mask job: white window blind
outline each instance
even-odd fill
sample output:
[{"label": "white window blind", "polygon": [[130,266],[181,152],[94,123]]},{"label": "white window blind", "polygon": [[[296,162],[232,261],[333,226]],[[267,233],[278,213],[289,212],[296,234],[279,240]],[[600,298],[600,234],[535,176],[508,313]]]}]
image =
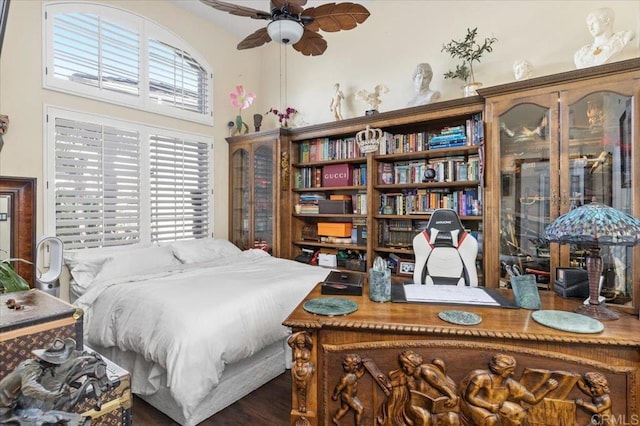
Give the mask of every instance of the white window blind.
[{"label": "white window blind", "polygon": [[151,211],[151,241],[162,241],[206,237],[208,233],[210,212],[208,147],[206,143],[156,135],[150,135],[150,189]]},{"label": "white window blind", "polygon": [[209,87],[208,89],[209,80],[205,69],[185,51],[154,39],[149,39],[149,97],[158,104],[168,104],[174,107],[202,114],[207,114]]},{"label": "white window blind", "polygon": [[45,87],[118,104],[212,125],[212,70],[189,45],[169,31],[142,17],[111,6],[81,2],[63,2],[45,4]]},{"label": "white window blind", "polygon": [[68,249],[111,246],[139,242],[155,242],[206,237],[212,235],[213,214],[212,199],[212,138],[94,115],[47,107],[47,190],[45,198],[46,224],[45,232],[55,232]]},{"label": "white window blind", "polygon": [[140,136],[138,132],[125,130],[93,123],[77,121],[56,117],[55,122],[55,217],[56,234],[64,243],[66,248],[95,247],[124,244],[140,241],[140,197],[141,193],[140,172]]}]

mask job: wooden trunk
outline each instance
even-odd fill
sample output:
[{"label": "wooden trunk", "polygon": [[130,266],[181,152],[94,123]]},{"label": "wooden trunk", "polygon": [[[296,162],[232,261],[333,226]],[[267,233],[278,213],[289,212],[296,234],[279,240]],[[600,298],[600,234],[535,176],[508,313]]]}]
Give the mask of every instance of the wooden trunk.
[{"label": "wooden trunk", "polygon": [[[48,347],[56,338],[71,338],[75,340],[77,350],[83,350],[83,311],[76,307],[44,292],[36,289],[27,291],[10,293],[0,295],[0,380],[16,368],[20,362],[32,357],[31,351]],[[14,299],[23,307],[19,310],[11,309],[7,306],[7,300]]]}]

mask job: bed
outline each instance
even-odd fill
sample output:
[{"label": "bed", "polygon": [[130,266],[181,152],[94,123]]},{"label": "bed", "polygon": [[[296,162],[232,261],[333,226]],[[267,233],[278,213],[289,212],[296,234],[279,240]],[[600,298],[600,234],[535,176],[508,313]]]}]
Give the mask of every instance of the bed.
[{"label": "bed", "polygon": [[65,261],[71,273],[71,295],[74,304],[85,311],[85,343],[132,373],[132,392],[183,425],[195,425],[284,372],[286,365],[286,339],[291,331],[280,324],[312,288],[329,273],[327,269],[273,257],[261,250],[254,249],[242,251],[226,240],[209,238],[162,245],[142,245],[65,252]]}]

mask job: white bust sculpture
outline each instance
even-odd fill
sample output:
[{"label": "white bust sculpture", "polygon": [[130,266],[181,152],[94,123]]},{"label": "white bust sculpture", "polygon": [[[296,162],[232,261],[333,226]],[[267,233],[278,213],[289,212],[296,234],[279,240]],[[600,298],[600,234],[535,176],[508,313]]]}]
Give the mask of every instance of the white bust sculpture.
[{"label": "white bust sculpture", "polygon": [[432,69],[429,63],[419,63],[417,66],[413,74],[414,87],[415,93],[414,97],[408,102],[407,106],[415,106],[427,104],[440,98],[440,92],[432,90],[429,88],[433,75]]},{"label": "white bust sculpture", "polygon": [[513,64],[513,69],[515,80],[519,81],[530,77],[533,70],[533,66],[526,60],[522,59],[520,60],[516,60]]},{"label": "white bust sculpture", "polygon": [[614,11],[609,8],[601,8],[593,11],[587,16],[586,21],[589,31],[594,38],[593,43],[584,46],[577,51],[574,55],[574,61],[577,68],[582,68],[604,64],[612,57],[620,52],[634,37],[633,31],[625,31],[613,32]]}]

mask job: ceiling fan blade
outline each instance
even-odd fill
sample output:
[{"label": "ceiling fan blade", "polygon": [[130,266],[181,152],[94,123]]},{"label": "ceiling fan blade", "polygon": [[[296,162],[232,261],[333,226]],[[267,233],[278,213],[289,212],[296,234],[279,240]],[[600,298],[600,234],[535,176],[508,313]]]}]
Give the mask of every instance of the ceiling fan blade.
[{"label": "ceiling fan blade", "polygon": [[349,2],[342,3],[329,3],[316,7],[309,8],[303,11],[303,15],[312,17],[314,21],[304,26],[311,31],[316,31],[320,30],[328,32],[336,32],[342,30],[349,30],[364,22],[370,15],[369,11],[362,5]]},{"label": "ceiling fan blade", "polygon": [[305,28],[302,38],[298,42],[293,45],[293,48],[301,53],[306,56],[318,56],[323,54],[327,48],[327,43],[324,39],[320,34],[316,32],[310,31]]},{"label": "ceiling fan blade", "polygon": [[299,15],[303,10],[303,6],[307,4],[307,0],[271,0],[271,5],[272,9],[276,9],[281,10],[284,6],[288,6],[289,10],[292,15]]},{"label": "ceiling fan blade", "polygon": [[260,46],[264,45],[272,40],[268,33],[266,28],[261,28],[256,31],[248,36],[240,42],[237,46],[237,50],[242,50]]},{"label": "ceiling fan blade", "polygon": [[199,0],[203,3],[216,9],[238,16],[250,17],[251,18],[256,19],[271,20],[271,12],[266,12],[251,8],[237,5],[221,1],[213,0]]}]

